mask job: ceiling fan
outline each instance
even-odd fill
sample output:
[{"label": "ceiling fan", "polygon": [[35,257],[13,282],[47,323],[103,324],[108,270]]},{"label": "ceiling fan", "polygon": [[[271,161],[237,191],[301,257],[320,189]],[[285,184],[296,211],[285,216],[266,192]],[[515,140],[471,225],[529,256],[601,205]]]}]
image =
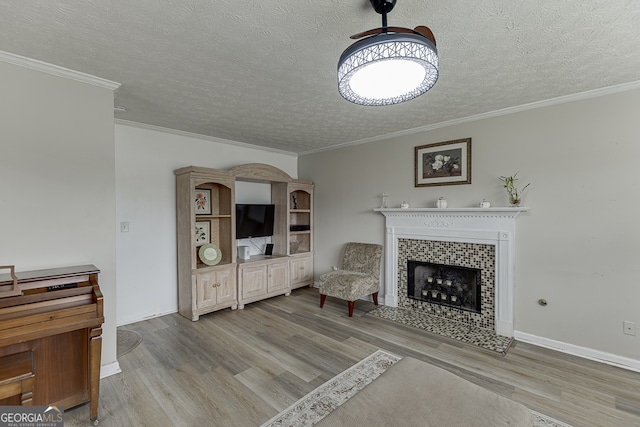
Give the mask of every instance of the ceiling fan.
[{"label": "ceiling fan", "polygon": [[382,27],[365,31],[351,36],[351,39],[358,40],[343,52],[338,63],[338,88],[341,95],[346,99],[356,104],[378,106],[395,104],[407,101],[423,94],[434,86],[438,77],[438,58],[435,38],[432,31],[426,26],[418,26],[413,29],[401,27],[388,27],[387,22],[387,13],[391,11],[396,4],[396,0],[369,0],[374,10],[382,15]]}]

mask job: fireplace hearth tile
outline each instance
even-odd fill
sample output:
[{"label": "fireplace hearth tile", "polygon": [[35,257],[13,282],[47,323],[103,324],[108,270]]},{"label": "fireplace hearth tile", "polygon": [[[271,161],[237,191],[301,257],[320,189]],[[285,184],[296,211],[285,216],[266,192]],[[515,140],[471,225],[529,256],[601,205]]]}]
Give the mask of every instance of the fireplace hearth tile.
[{"label": "fireplace hearth tile", "polygon": [[460,341],[469,344],[478,346],[484,349],[500,353],[501,354],[506,354],[512,342],[512,338],[497,335],[493,330],[482,328],[450,319],[434,316],[419,311],[383,306],[379,307],[367,313],[367,315],[371,315],[396,322]]}]

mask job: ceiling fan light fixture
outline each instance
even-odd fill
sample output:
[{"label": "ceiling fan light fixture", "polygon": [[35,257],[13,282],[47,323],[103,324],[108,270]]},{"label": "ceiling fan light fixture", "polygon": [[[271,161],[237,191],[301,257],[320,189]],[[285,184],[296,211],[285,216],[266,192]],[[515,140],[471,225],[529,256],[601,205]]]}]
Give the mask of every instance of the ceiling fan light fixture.
[{"label": "ceiling fan light fixture", "polygon": [[424,36],[416,34],[401,34],[383,33],[370,36],[353,44],[341,55],[338,65],[338,88],[341,95],[349,101],[360,105],[379,106],[396,104],[407,101],[423,94],[434,86],[438,78],[438,61],[437,50],[434,44]]},{"label": "ceiling fan light fixture", "polygon": [[338,89],[340,94],[349,101],[359,105],[380,106],[401,103],[422,95],[433,87],[438,79],[439,68],[435,37],[428,27],[418,26],[413,29],[387,26],[387,15],[395,6],[397,0],[369,0],[376,12],[382,15],[382,27],[370,30],[351,36],[352,39],[365,38],[354,43],[343,52],[338,63]]}]

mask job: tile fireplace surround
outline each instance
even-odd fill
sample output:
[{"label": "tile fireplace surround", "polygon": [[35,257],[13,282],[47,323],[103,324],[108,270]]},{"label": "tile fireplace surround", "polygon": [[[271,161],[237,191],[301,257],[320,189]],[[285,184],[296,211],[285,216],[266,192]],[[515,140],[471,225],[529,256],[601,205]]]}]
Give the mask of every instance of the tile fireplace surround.
[{"label": "tile fireplace surround", "polygon": [[[483,293],[491,297],[485,308],[494,309],[495,315],[489,324],[495,327],[496,334],[513,338],[513,299],[515,275],[515,255],[516,219],[521,212],[526,212],[529,208],[517,207],[498,207],[494,208],[389,208],[373,209],[384,215],[386,220],[385,257],[385,284],[384,305],[392,307],[407,306],[406,292],[407,284],[398,282],[406,279],[406,274],[399,274],[398,261],[406,263],[405,242],[417,241],[442,242],[452,242],[493,247],[495,251],[494,271],[488,275],[496,287],[492,289],[483,289]],[[470,245],[460,245],[461,249]]]}]

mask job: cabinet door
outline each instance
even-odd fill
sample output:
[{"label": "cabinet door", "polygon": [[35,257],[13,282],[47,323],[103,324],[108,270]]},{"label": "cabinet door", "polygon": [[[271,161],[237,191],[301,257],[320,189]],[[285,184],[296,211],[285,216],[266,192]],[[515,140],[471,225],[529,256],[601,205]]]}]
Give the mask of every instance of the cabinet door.
[{"label": "cabinet door", "polygon": [[196,302],[197,308],[215,306],[217,303],[217,287],[218,285],[216,272],[212,273],[198,274],[196,277]]},{"label": "cabinet door", "polygon": [[267,292],[267,266],[263,265],[264,266],[259,266],[242,268],[242,299],[248,299],[256,296],[265,295]]},{"label": "cabinet door", "polygon": [[233,268],[221,270],[196,275],[196,304],[198,309],[211,307],[231,301],[236,300],[236,291],[235,272]]},{"label": "cabinet door", "polygon": [[228,269],[226,270],[216,272],[216,279],[218,284],[217,289],[217,303],[219,304],[235,300],[236,298],[236,290],[235,269]]},{"label": "cabinet door", "polygon": [[288,261],[284,262],[270,264],[268,267],[268,292],[271,292],[279,290],[289,288],[289,274]]},{"label": "cabinet door", "polygon": [[313,280],[313,261],[311,257],[296,257],[291,260],[291,283],[293,284],[305,282]]}]

